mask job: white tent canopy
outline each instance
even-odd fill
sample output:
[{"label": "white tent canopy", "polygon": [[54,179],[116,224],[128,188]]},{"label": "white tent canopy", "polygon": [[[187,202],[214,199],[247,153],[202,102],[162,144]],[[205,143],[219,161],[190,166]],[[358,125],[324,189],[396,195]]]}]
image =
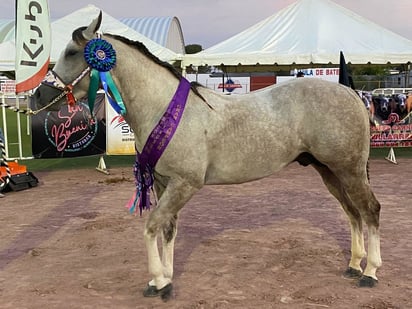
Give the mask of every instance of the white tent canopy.
[{"label": "white tent canopy", "polygon": [[240,33],[220,43],[197,54],[185,55],[182,66],[196,65],[236,65],[275,64],[279,65],[302,64],[339,64],[339,52],[343,51],[347,62],[354,64],[364,64],[368,63],[379,64],[393,63],[402,64],[412,61],[412,41],[390,31],[329,0],[300,0]]},{"label": "white tent canopy", "polygon": [[[67,44],[71,37],[72,32],[79,27],[88,25],[92,20],[98,16],[100,9],[91,4],[52,23],[52,43],[51,62],[55,62],[58,58],[62,50]],[[102,33],[107,33],[119,35],[134,41],[140,41],[157,57],[164,61],[170,61],[179,59],[179,55],[172,51],[160,45],[141,34],[104,12],[103,11],[102,24],[100,29]]]},{"label": "white tent canopy", "polygon": [[0,43],[0,72],[13,71],[14,71],[15,63],[15,43],[11,41],[4,41],[6,42]]},{"label": "white tent canopy", "polygon": [[[87,26],[92,20],[98,16],[100,9],[92,5],[89,5],[51,23],[52,33],[52,44],[50,58],[51,63],[55,63],[71,38],[72,31],[82,26]],[[164,61],[172,61],[179,60],[182,55],[176,53],[160,45],[132,29],[104,12],[103,12],[102,24],[100,28],[101,32],[119,35],[134,41],[140,41],[157,57]],[[15,53],[14,41],[7,41],[0,44],[0,71],[14,71]]]}]

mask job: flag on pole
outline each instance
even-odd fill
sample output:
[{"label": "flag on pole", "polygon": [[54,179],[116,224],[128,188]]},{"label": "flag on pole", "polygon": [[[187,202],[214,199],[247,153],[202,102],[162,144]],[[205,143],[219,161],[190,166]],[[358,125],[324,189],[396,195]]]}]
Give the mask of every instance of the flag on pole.
[{"label": "flag on pole", "polygon": [[16,0],[16,53],[15,62],[16,84],[16,93],[24,92],[32,89],[38,86],[48,71],[48,67],[50,60],[51,38],[51,32],[49,12],[47,0]]},{"label": "flag on pole", "polygon": [[342,51],[340,51],[340,55],[339,74],[339,83],[344,85],[353,89],[355,89],[354,84],[352,78],[349,74],[346,62]]}]

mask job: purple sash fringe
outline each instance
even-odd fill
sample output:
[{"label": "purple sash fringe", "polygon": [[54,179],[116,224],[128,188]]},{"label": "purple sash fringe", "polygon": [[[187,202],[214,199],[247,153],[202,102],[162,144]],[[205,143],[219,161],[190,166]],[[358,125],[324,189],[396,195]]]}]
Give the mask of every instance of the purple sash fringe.
[{"label": "purple sash fringe", "polygon": [[150,209],[150,192],[153,188],[154,177],[153,173],[155,166],[172,138],[182,117],[184,111],[191,85],[189,81],[182,77],[178,87],[166,111],[150,134],[145,144],[141,153],[136,150],[136,160],[134,166],[134,171],[136,187],[136,192],[126,206],[131,213],[137,213],[137,207],[140,211],[141,216],[143,209]]}]

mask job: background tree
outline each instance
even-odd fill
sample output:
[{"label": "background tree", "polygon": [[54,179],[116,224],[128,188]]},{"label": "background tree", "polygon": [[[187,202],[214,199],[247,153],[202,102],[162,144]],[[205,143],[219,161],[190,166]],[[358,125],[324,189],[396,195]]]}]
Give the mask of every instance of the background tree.
[{"label": "background tree", "polygon": [[[187,73],[191,74],[195,74],[197,73],[201,74],[210,73],[211,69],[210,66],[201,66],[196,68],[191,66],[187,68]],[[201,45],[197,44],[190,44],[185,46],[185,50],[186,54],[195,54],[201,52],[203,49]]]},{"label": "background tree", "polygon": [[202,46],[198,44],[190,44],[185,46],[185,50],[186,54],[194,54],[198,53],[203,50]]}]

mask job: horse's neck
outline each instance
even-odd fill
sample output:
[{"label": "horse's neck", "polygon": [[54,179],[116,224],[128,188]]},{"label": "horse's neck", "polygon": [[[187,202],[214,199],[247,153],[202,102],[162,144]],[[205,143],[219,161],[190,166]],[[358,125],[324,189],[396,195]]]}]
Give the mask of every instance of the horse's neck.
[{"label": "horse's neck", "polygon": [[179,81],[166,69],[139,52],[129,47],[129,50],[122,50],[120,54],[128,56],[118,59],[113,75],[115,81],[123,98],[126,109],[126,114],[125,119],[134,131],[136,138],[136,147],[141,150],[150,133],[156,125],[166,109],[174,94],[178,85]]}]

